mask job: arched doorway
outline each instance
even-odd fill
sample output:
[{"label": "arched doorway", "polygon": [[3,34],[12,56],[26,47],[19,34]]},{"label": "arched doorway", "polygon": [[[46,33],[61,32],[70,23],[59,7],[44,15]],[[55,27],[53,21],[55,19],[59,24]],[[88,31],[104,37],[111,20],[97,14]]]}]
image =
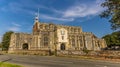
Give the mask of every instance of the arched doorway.
[{"label": "arched doorway", "polygon": [[60,50],[65,50],[65,45],[66,44],[62,43],[60,48],[62,49]]},{"label": "arched doorway", "polygon": [[22,46],[23,51],[24,50],[28,50],[28,43],[24,43]]}]

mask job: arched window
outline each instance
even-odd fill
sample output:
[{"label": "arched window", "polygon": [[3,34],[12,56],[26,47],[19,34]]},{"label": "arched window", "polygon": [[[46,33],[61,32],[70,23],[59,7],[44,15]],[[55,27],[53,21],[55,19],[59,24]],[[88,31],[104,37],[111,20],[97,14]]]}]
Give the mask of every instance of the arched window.
[{"label": "arched window", "polygon": [[71,27],[71,33],[75,32],[74,31],[73,27],[72,29]]},{"label": "arched window", "polygon": [[49,40],[50,39],[46,36],[45,38],[44,36],[44,46],[48,46]]},{"label": "arched window", "polygon": [[23,50],[28,50],[28,44],[26,43],[25,42],[22,46]]},{"label": "arched window", "polygon": [[75,41],[76,40],[72,39],[72,46],[75,47]]},{"label": "arched window", "polygon": [[62,43],[60,48],[62,49],[60,50],[65,50],[65,45],[66,44]]},{"label": "arched window", "polygon": [[83,47],[83,43],[81,38],[80,41],[80,46]]},{"label": "arched window", "polygon": [[61,30],[61,35],[64,35],[65,33],[65,31],[63,30]]},{"label": "arched window", "polygon": [[64,40],[64,36],[60,36],[62,37],[62,40]]}]

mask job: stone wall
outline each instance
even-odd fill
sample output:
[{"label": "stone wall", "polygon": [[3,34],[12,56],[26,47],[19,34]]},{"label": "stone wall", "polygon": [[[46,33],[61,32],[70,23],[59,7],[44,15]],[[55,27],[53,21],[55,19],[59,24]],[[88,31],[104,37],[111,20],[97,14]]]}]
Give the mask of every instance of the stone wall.
[{"label": "stone wall", "polygon": [[82,51],[57,51],[57,55],[60,56],[85,56],[98,57],[108,58],[113,59],[120,59],[120,51],[92,51],[84,50]]},{"label": "stone wall", "polygon": [[108,51],[103,51],[99,52],[99,56],[102,57],[114,59],[120,59],[120,51],[116,51],[106,50]]},{"label": "stone wall", "polygon": [[83,55],[87,55],[89,53],[87,52],[76,50],[68,51],[70,50],[60,51],[62,50],[58,51],[57,50],[57,55],[61,56],[68,55],[78,55],[76,56]]},{"label": "stone wall", "polygon": [[13,54],[11,53],[15,54],[19,54],[28,55],[43,55],[44,56],[49,55],[49,51],[47,50],[19,50],[21,51],[18,50],[16,51],[11,52],[13,51],[9,52],[9,53]]}]

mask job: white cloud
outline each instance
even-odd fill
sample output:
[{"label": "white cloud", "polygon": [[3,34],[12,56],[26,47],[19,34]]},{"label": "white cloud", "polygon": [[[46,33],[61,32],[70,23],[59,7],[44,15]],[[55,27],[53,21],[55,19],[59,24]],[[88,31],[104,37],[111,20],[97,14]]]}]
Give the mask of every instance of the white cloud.
[{"label": "white cloud", "polygon": [[[34,10],[30,10],[29,8],[35,8],[37,11],[37,8],[39,8],[45,10],[51,11],[53,13],[52,15],[50,14],[48,15],[44,14],[40,14],[40,18],[49,20],[62,21],[73,21],[76,19],[74,18],[86,17],[90,16],[93,15],[91,16],[98,15],[102,10],[103,12],[103,8],[99,5],[105,0],[95,0],[94,2],[90,2],[89,4],[84,3],[80,4],[82,3],[78,3],[69,7],[64,10],[58,10],[54,8],[50,7],[47,7],[43,5],[38,4],[30,5],[28,7],[28,4],[22,5],[21,4],[21,3],[10,2],[7,7],[3,7],[2,10],[4,11],[8,11],[6,10],[11,11],[17,13],[23,13],[32,15],[36,15],[34,14],[38,11],[35,12]],[[14,23],[13,23],[12,24],[17,27],[21,25]]]},{"label": "white cloud", "polygon": [[103,8],[99,5],[103,2],[99,0],[96,0],[96,1],[90,4],[80,4],[74,5],[70,7],[64,12],[63,17],[86,17],[92,15],[98,15],[102,10],[103,12]]},{"label": "white cloud", "polygon": [[52,20],[63,21],[73,21],[75,19],[71,18],[60,18],[62,17],[59,18],[46,15],[41,15],[41,18],[46,19]]},{"label": "white cloud", "polygon": [[[8,5],[1,7],[0,10],[1,10],[5,12],[11,12],[19,14],[20,13],[30,14],[31,15],[35,14],[35,12],[31,10],[27,9],[30,7],[23,5],[21,5],[21,3],[14,2],[10,2],[9,4],[8,2]],[[25,8],[24,9],[24,7],[25,7]]]},{"label": "white cloud", "polygon": [[[34,6],[31,6],[32,8],[36,8],[37,9],[37,8],[45,9],[46,10],[52,11],[54,13],[57,15],[56,17],[54,17],[51,15],[51,16],[45,15],[45,14],[40,14],[40,18],[42,18],[42,19],[48,19],[48,20],[56,20],[56,21],[73,21],[74,19],[73,18],[63,18],[59,16],[59,19],[57,14],[63,14],[63,12],[59,10],[57,10],[53,8],[50,8],[45,6],[37,4],[37,5],[36,4]],[[14,13],[26,13],[26,14],[35,15],[35,13],[38,11],[35,12],[34,10],[24,9],[23,5],[21,5],[20,3],[11,2],[11,3],[9,3],[7,7],[2,7],[2,9],[1,9],[2,11],[10,11],[10,12],[14,12]],[[16,23],[14,23],[14,22],[12,23],[13,25],[18,27],[18,26],[22,26]],[[25,6],[26,8],[28,8],[29,6]],[[36,8],[36,7],[38,7]],[[9,7],[9,8],[8,7]],[[8,8],[8,9],[7,8]]]},{"label": "white cloud", "polygon": [[21,28],[20,29],[21,25],[19,24],[14,22],[10,23],[12,24],[10,28],[9,26],[7,29],[9,31],[19,32]]},{"label": "white cloud", "polygon": [[10,27],[8,30],[16,32],[20,31],[20,28],[18,27]]},{"label": "white cloud", "polygon": [[81,4],[81,3],[71,6],[65,10],[61,11],[63,10],[58,10],[53,8],[49,8],[44,6],[42,8],[46,9],[55,13],[56,17],[45,15],[44,14],[42,15],[40,14],[43,19],[55,20],[60,21],[73,21],[76,19],[74,18],[84,17],[88,18],[89,17],[89,19],[92,18],[88,16],[91,16],[91,15],[94,16],[100,14],[104,9],[100,6],[102,2],[103,4],[104,0],[97,0],[89,4],[84,3],[86,4]]},{"label": "white cloud", "polygon": [[20,27],[21,25],[14,22],[12,22],[13,25],[17,27]]}]

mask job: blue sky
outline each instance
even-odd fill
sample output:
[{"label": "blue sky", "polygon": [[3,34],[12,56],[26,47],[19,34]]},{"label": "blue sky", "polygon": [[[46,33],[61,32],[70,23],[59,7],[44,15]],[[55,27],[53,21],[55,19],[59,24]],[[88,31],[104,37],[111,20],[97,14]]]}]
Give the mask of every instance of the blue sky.
[{"label": "blue sky", "polygon": [[39,9],[40,18],[39,18],[41,22],[52,23],[50,22],[57,24],[61,24],[73,26],[78,26],[82,27],[83,31],[86,32],[92,32],[97,36],[100,38],[101,37],[112,32],[113,32],[110,28],[110,24],[107,19],[103,19],[99,17],[99,15],[104,9],[99,5],[105,0],[0,0],[0,34],[0,41],[2,37],[2,36],[6,31],[10,31],[11,30],[15,32],[26,32],[31,33],[32,31],[32,27],[34,22],[35,14],[37,13],[38,7]]}]

